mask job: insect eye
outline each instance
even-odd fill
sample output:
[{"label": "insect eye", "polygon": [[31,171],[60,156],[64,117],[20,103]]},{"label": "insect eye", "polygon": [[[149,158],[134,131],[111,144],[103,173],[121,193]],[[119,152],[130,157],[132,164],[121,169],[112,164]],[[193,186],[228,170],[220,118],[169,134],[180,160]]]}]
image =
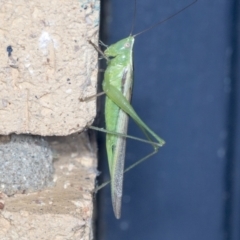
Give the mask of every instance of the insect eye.
[{"label": "insect eye", "polygon": [[130,48],[131,44],[130,46],[130,43],[126,43],[125,46],[125,48]]}]

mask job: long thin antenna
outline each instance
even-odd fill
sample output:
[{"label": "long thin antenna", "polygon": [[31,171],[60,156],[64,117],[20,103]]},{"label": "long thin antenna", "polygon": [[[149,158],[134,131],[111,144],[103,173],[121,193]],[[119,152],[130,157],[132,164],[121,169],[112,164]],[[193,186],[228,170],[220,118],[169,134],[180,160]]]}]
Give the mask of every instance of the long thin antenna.
[{"label": "long thin antenna", "polygon": [[140,32],[132,36],[135,37],[145,32],[149,31],[149,30],[154,28],[170,19],[182,12],[197,2],[199,0],[196,0],[194,1],[186,6],[186,7],[183,8],[172,15],[163,20],[162,20],[159,22],[155,24],[148,28],[147,28]]},{"label": "long thin antenna", "polygon": [[137,7],[136,1],[138,0],[135,0],[134,3],[134,13],[132,23],[130,34],[131,36],[135,25],[136,19],[136,15],[137,9],[136,11]]}]

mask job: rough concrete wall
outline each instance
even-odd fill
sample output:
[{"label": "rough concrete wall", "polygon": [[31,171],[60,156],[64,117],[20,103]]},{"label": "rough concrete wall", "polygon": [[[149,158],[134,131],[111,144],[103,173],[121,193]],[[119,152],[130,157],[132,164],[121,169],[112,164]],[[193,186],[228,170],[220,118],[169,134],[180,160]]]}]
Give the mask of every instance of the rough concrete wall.
[{"label": "rough concrete wall", "polygon": [[67,135],[82,130],[87,124],[91,124],[95,116],[95,100],[80,103],[79,99],[96,94],[97,68],[97,53],[88,42],[89,39],[98,42],[99,0],[36,0],[32,1],[20,0],[6,0],[0,2],[0,93],[0,134],[6,135],[12,133],[27,133],[39,135]]}]

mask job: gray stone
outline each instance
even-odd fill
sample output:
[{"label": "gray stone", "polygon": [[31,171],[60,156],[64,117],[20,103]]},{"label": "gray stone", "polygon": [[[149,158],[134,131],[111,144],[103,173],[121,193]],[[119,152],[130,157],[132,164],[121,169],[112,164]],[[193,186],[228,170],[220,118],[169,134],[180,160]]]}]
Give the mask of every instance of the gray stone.
[{"label": "gray stone", "polygon": [[48,144],[48,142],[41,137],[28,135],[16,135],[14,134],[10,136],[2,136],[0,139],[0,191],[1,191],[8,195],[12,195],[16,193],[21,193],[35,191],[42,189],[47,186],[51,185],[52,183],[53,168],[52,163],[52,152]]}]

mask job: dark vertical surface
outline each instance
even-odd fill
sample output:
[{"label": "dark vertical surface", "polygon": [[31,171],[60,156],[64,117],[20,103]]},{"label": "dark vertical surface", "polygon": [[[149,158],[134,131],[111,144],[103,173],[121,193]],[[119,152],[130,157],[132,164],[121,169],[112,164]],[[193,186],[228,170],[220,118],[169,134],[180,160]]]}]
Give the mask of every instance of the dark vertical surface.
[{"label": "dark vertical surface", "polygon": [[[114,240],[122,239],[201,240],[235,240],[240,239],[240,149],[240,120],[239,47],[239,0],[199,0],[195,5],[153,30],[141,35],[136,38],[134,52],[135,68],[133,100],[132,104],[143,120],[157,133],[166,140],[166,145],[154,156],[125,175],[122,217],[119,221],[115,219],[112,210],[109,187],[100,192],[102,201],[100,205],[101,211],[98,219],[100,227],[98,233],[99,239]],[[174,0],[138,0],[136,25],[133,32],[136,33],[158,21],[166,18],[188,4],[189,0],[178,1]],[[129,35],[133,14],[134,1],[121,0],[111,0],[111,16],[108,28],[108,40],[107,44],[111,44]],[[125,165],[129,165],[149,152],[152,148],[141,143],[129,140]],[[141,133],[137,126],[131,121],[129,131],[130,135],[142,137]]]},{"label": "dark vertical surface", "polygon": [[239,146],[240,141],[239,138],[240,135],[238,122],[240,121],[239,114],[240,87],[239,82],[239,71],[240,67],[239,64],[239,60],[240,54],[239,49],[240,37],[239,39],[240,31],[240,18],[239,14],[240,6],[240,1],[236,0],[232,0],[231,16],[231,22],[229,30],[230,37],[231,43],[231,53],[229,74],[231,81],[231,93],[229,97],[228,104],[227,115],[228,117],[227,126],[229,134],[228,133],[227,150],[227,158],[225,170],[225,190],[228,194],[226,198],[225,205],[225,213],[224,226],[226,234],[226,239],[230,240],[233,239],[239,239],[240,224],[239,217],[240,217],[239,206],[240,202],[239,201],[239,161],[240,157],[239,152],[240,147]]}]

